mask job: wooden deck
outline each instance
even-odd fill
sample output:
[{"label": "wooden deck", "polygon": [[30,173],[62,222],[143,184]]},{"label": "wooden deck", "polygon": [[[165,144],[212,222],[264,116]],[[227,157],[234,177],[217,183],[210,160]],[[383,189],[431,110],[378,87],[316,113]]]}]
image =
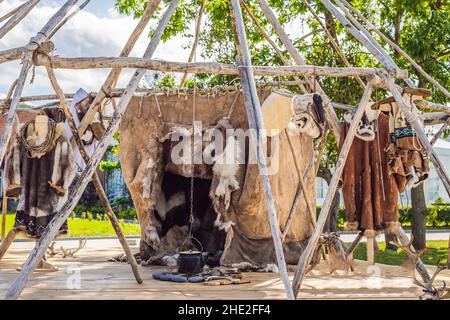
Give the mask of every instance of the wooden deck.
[{"label": "wooden deck", "polygon": [[[79,252],[75,258],[50,258],[50,262],[60,269],[53,273],[35,273],[20,298],[25,299],[175,299],[284,299],[285,295],[282,284],[277,274],[269,273],[249,273],[245,276],[251,280],[251,284],[234,285],[214,287],[207,287],[200,284],[178,284],[153,280],[151,272],[165,270],[161,267],[140,267],[145,282],[139,286],[135,281],[128,264],[108,262],[107,258],[121,253],[120,247],[94,247],[95,242],[88,241],[86,247]],[[330,276],[326,265],[322,264],[306,278],[299,298],[303,299],[416,299],[421,291],[413,284],[408,271],[400,267],[378,265],[367,268],[365,262],[357,262],[356,273],[341,273]],[[26,259],[29,248],[13,246],[0,263],[0,296],[3,297],[9,286],[18,274],[16,270]],[[440,274],[440,278],[450,280],[450,272]]]}]

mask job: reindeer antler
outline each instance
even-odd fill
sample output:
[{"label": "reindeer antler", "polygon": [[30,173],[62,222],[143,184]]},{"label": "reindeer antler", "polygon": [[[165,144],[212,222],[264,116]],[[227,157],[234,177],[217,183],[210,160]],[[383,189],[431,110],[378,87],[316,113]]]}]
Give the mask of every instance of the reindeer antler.
[{"label": "reindeer antler", "polygon": [[[447,269],[447,265],[441,262],[440,258],[436,263],[436,269],[428,282],[423,283],[417,280],[414,270],[413,275],[414,283],[422,288],[423,288],[424,293],[421,297],[421,299],[441,300],[450,298],[450,289],[447,289],[446,281],[443,281],[443,287],[436,288],[433,284],[438,274],[443,271]],[[413,235],[410,241],[407,245],[398,244],[400,243],[392,241],[390,243],[399,248],[404,250],[413,261],[415,267],[420,256],[424,253],[426,249],[415,251],[412,246],[413,240]]]},{"label": "reindeer antler", "polygon": [[87,238],[82,238],[84,239],[79,239],[79,244],[78,248],[74,248],[64,249],[61,245],[60,249],[62,253],[62,257],[64,258],[69,257],[74,257],[75,253],[76,253],[86,246]]}]

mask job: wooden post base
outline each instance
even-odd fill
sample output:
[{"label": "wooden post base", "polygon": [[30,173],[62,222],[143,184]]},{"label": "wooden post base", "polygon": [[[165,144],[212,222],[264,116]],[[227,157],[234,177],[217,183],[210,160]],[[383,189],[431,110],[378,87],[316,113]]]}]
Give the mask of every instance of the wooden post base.
[{"label": "wooden post base", "polygon": [[16,237],[18,232],[16,229],[11,229],[4,240],[2,240],[0,247],[0,260],[1,260],[8,250],[12,243]]}]

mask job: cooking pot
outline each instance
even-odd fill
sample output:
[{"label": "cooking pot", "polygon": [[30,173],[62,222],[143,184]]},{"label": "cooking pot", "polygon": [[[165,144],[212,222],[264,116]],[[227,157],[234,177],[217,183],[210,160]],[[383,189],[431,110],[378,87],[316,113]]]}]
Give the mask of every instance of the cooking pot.
[{"label": "cooking pot", "polygon": [[194,274],[201,273],[205,264],[205,261],[203,253],[199,251],[193,251],[191,250],[189,251],[180,252],[177,260],[178,268],[178,272],[184,274]]}]

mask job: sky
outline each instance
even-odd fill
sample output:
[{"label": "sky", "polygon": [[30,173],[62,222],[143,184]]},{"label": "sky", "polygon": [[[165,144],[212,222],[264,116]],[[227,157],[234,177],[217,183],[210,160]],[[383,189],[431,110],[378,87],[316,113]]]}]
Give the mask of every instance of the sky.
[{"label": "sky", "polygon": [[[121,50],[138,21],[129,16],[121,15],[114,8],[115,0],[92,0],[85,9],[76,15],[58,31],[52,39],[57,49],[54,54],[66,57],[113,56],[118,56]],[[22,22],[0,40],[0,50],[26,45],[29,39],[38,32],[66,0],[41,0]],[[100,70],[55,70],[58,79],[65,92],[70,93],[82,87],[87,91],[98,91],[110,69]],[[160,44],[153,58],[177,61],[188,61],[189,50],[185,49],[189,40],[177,38]],[[10,86],[17,77],[20,71],[20,61],[0,64],[0,98],[4,98]],[[54,94],[47,77],[45,70],[41,67],[37,67],[35,79],[32,85],[28,80],[23,95],[47,94]],[[141,36],[130,56],[142,56],[149,41],[148,32],[151,26],[148,27]],[[0,17],[26,1],[24,0],[5,0],[0,5]],[[124,87],[132,74],[132,70],[124,70],[120,78],[117,87]]]}]

